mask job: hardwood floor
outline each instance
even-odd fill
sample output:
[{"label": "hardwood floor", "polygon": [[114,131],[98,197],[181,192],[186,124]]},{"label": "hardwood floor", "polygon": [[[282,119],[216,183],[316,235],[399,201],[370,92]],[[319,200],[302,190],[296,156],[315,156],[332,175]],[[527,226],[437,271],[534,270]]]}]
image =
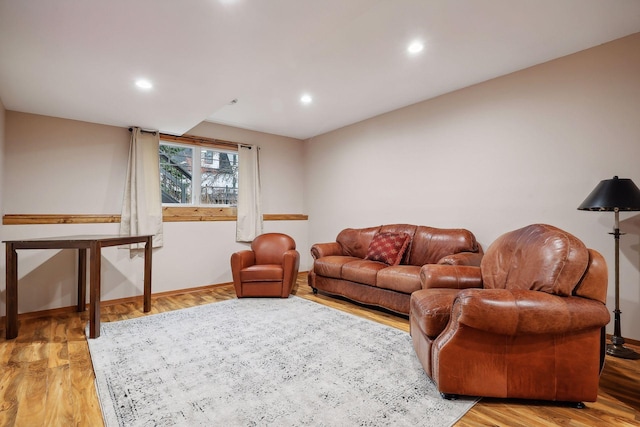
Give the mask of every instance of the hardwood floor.
[{"label": "hardwood floor", "polygon": [[[102,418],[94,384],[94,376],[84,330],[89,314],[85,312],[57,314],[38,318],[21,318],[19,324],[19,336],[7,342],[3,323],[0,330],[0,426],[103,426]],[[585,409],[576,409],[546,402],[508,401],[497,399],[483,399],[455,425],[458,426],[640,426],[640,360],[625,360],[607,356],[605,368],[601,378],[599,397],[596,403],[587,403]],[[306,282],[306,274],[300,274],[294,293],[298,296],[407,331],[409,327],[407,319],[377,310],[367,308],[339,299],[321,295],[313,295]],[[233,286],[227,285],[183,294],[152,297],[152,314],[235,298]],[[103,306],[101,318],[103,322],[122,320],[145,315],[139,302]]]}]

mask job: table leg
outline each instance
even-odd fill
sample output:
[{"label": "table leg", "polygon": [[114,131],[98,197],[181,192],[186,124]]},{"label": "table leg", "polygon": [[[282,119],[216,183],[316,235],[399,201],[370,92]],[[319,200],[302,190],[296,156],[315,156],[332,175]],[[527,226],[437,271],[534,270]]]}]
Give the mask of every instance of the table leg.
[{"label": "table leg", "polygon": [[90,332],[90,338],[96,338],[100,336],[100,316],[101,280],[101,247],[99,243],[100,242],[92,241],[90,245],[90,314],[89,318]]},{"label": "table leg", "polygon": [[152,241],[153,237],[151,236],[146,239],[145,248],[144,263],[145,261],[144,270],[144,312],[149,312],[151,309],[151,285],[152,263]]},{"label": "table leg", "polygon": [[82,248],[78,248],[78,292],[77,311],[81,312],[86,310],[86,249]]},{"label": "table leg", "polygon": [[13,244],[11,243],[6,243],[6,339],[12,339],[17,337],[18,331],[18,321],[17,317],[18,313],[18,293],[17,284],[18,280],[17,276],[18,270],[18,262],[17,253]]}]

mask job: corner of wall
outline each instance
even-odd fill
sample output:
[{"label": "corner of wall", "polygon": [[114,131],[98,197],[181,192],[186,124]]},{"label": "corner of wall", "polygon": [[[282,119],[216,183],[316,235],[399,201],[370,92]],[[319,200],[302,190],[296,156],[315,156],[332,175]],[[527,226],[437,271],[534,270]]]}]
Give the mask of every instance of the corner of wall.
[{"label": "corner of wall", "polygon": [[[4,170],[6,169],[4,166],[5,140],[5,123],[6,111],[1,99],[0,100],[0,241],[2,241],[4,237],[4,232],[1,219],[4,214],[4,204],[3,200],[4,188]],[[5,245],[0,243],[0,271],[4,271],[6,267],[5,254]],[[6,288],[4,273],[0,279],[0,292]]]},{"label": "corner of wall", "polygon": [[[4,213],[3,204],[4,184],[4,169],[5,171],[4,163],[5,141],[5,123],[6,111],[1,99],[0,100],[0,218]],[[2,226],[0,221],[0,231]],[[2,235],[0,232],[0,236]]]}]

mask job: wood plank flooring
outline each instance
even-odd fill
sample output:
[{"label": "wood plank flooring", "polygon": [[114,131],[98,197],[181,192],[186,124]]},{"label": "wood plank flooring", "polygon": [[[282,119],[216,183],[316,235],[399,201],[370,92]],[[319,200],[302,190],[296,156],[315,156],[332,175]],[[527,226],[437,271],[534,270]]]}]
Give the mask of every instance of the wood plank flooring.
[{"label": "wood plank flooring", "polygon": [[[9,341],[5,339],[4,323],[0,326],[0,426],[103,426],[102,417],[94,385],[94,375],[84,330],[89,314],[85,312],[56,314],[44,317],[20,319],[18,338]],[[496,399],[483,399],[455,425],[462,426],[640,426],[640,360],[632,361],[607,356],[605,368],[601,378],[598,401],[581,410],[545,402],[511,401]],[[408,320],[385,312],[360,306],[347,301],[322,295],[313,295],[306,282],[306,274],[300,274],[294,293],[301,297],[385,324],[405,331],[409,330]],[[152,298],[152,314],[236,298],[231,284],[217,287],[176,295],[163,295]],[[144,316],[141,303],[124,302],[102,307],[102,322],[114,321]]]}]

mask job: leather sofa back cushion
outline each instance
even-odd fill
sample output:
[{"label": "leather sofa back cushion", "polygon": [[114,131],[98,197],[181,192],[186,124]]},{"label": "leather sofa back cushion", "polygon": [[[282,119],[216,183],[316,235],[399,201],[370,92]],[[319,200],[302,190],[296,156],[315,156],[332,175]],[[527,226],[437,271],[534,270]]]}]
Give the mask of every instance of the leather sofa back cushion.
[{"label": "leather sofa back cushion", "polygon": [[343,255],[347,256],[356,257],[362,259],[366,257],[369,246],[375,234],[379,231],[380,227],[374,227],[359,229],[348,228],[341,231],[337,236],[336,240],[342,248]]},{"label": "leather sofa back cushion", "polygon": [[535,224],[502,235],[488,248],[481,262],[481,268],[484,288],[495,289],[524,289],[541,291],[552,294],[567,296],[571,295],[575,286],[579,283],[587,268],[589,260],[589,252],[585,245],[574,236],[553,226],[542,224]]},{"label": "leather sofa back cushion", "polygon": [[478,252],[479,248],[474,236],[470,231],[463,229],[442,229],[425,226],[417,226],[409,251],[408,264],[421,266],[427,264],[436,264],[439,260],[448,255],[463,252]]},{"label": "leather sofa back cushion", "polygon": [[406,224],[392,224],[381,226],[358,229],[348,228],[341,231],[335,240],[342,246],[343,255],[365,259],[370,244],[375,235],[380,232],[406,233],[412,237],[405,255],[400,263],[402,265],[414,265],[419,266],[436,263],[446,255],[462,252],[479,252],[479,247],[472,233],[464,229],[442,229],[425,226],[418,226]]}]

